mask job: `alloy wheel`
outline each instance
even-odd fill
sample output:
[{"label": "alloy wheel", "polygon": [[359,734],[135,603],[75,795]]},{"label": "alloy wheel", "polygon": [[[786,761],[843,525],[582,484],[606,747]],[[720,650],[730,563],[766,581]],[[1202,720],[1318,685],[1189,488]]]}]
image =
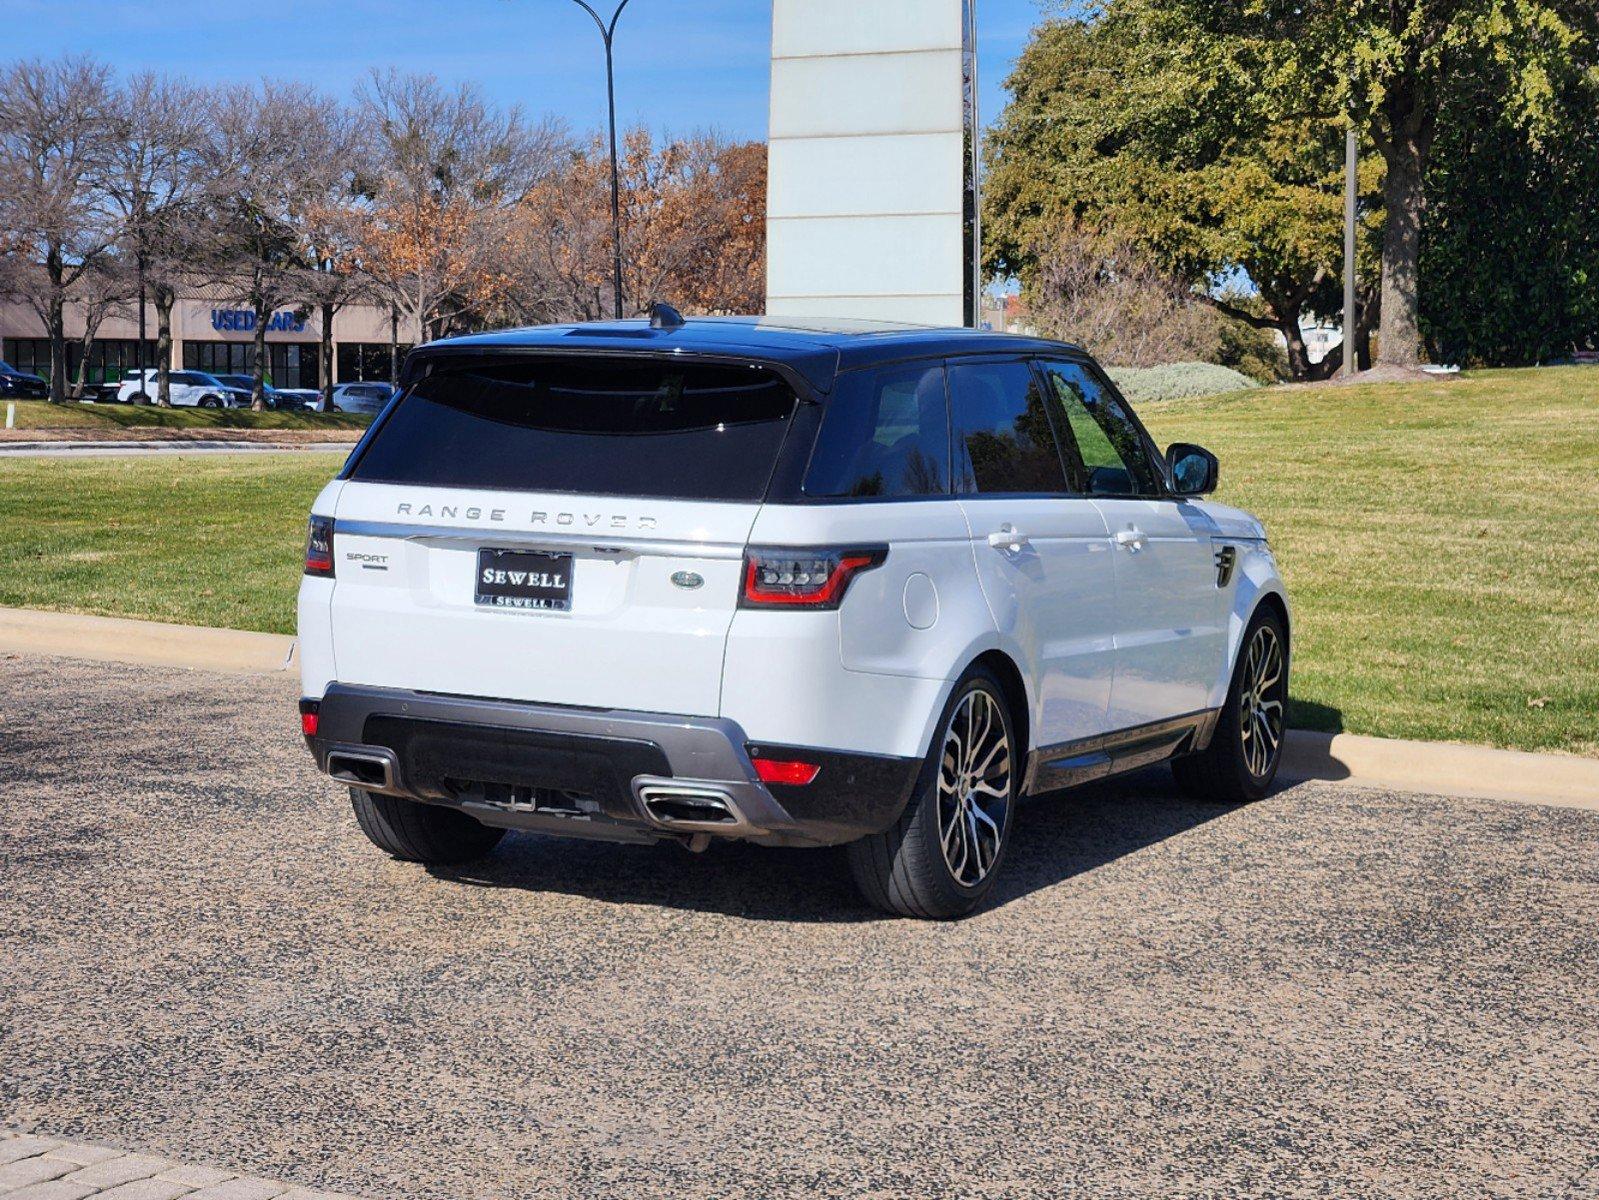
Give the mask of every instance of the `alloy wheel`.
[{"label": "alloy wheel", "polygon": [[1239,702],[1239,721],[1245,765],[1257,779],[1267,775],[1280,749],[1284,724],[1284,667],[1281,641],[1275,629],[1263,623],[1255,631],[1247,648]]},{"label": "alloy wheel", "polygon": [[953,878],[964,887],[974,887],[987,877],[997,862],[1007,825],[1012,793],[1011,754],[1005,723],[996,697],[980,688],[970,691],[957,706],[946,727],[938,775],[938,825],[943,858]]}]

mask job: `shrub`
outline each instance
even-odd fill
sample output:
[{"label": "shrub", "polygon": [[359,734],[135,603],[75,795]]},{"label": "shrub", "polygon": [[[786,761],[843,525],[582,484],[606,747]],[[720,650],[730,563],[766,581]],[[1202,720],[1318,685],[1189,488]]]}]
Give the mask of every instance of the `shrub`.
[{"label": "shrub", "polygon": [[[1030,322],[1044,335],[1082,345],[1101,360],[1139,368],[1187,362],[1211,362],[1234,368],[1265,384],[1288,378],[1287,354],[1272,333],[1252,327],[1204,302],[1184,280],[1162,268],[1150,253],[1110,232],[1096,232],[1069,222],[1060,228],[1051,243],[1036,250],[1038,266],[1023,292]],[[1221,296],[1235,307],[1260,313],[1259,298],[1231,291]]]},{"label": "shrub", "polygon": [[1231,368],[1203,362],[1180,362],[1144,368],[1128,367],[1110,367],[1106,370],[1123,394],[1134,404],[1162,400],[1204,396],[1259,387],[1256,380]]}]

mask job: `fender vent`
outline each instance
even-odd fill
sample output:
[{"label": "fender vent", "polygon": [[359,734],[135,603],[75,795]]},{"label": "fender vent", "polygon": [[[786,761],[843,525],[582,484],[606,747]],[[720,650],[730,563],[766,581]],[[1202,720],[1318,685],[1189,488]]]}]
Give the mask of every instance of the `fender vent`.
[{"label": "fender vent", "polygon": [[1237,561],[1237,548],[1228,544],[1217,548],[1215,552],[1215,564],[1217,572],[1217,588],[1226,588],[1231,581]]}]

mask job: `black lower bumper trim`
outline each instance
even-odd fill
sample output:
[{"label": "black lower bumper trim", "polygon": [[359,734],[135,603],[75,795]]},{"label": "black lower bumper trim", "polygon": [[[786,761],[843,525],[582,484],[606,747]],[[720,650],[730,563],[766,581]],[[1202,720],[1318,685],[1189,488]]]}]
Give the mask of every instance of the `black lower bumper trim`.
[{"label": "black lower bumper trim", "polygon": [[[704,832],[780,845],[837,845],[883,830],[899,818],[921,766],[920,760],[794,747],[762,747],[763,754],[818,763],[818,778],[803,787],[761,783],[741,728],[727,719],[571,708],[333,684],[319,702],[317,734],[307,739],[321,769],[328,771],[330,752],[356,756],[369,751],[393,765],[387,793],[461,808],[487,823],[581,836],[634,841]],[[665,813],[649,811],[638,794],[664,782],[725,797],[737,817],[725,832],[702,825],[677,829]]]}]

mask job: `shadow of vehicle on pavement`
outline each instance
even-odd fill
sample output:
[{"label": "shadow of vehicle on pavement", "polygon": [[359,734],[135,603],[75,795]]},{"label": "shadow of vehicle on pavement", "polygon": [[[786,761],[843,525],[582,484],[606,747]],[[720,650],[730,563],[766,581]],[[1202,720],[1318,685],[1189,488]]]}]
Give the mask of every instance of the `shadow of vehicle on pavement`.
[{"label": "shadow of vehicle on pavement", "polygon": [[[844,923],[891,919],[866,906],[854,889],[842,851],[773,849],[738,843],[717,845],[695,856],[672,844],[644,847],[512,833],[488,858],[464,866],[428,868],[436,877],[471,886],[575,895],[613,904],[656,906],[781,922]],[[1180,795],[1167,768],[1155,767],[1111,781],[1031,799],[1018,810],[1011,847],[994,890],[979,912],[989,911],[1186,832],[1233,810],[1230,806],[1196,803]]]}]

